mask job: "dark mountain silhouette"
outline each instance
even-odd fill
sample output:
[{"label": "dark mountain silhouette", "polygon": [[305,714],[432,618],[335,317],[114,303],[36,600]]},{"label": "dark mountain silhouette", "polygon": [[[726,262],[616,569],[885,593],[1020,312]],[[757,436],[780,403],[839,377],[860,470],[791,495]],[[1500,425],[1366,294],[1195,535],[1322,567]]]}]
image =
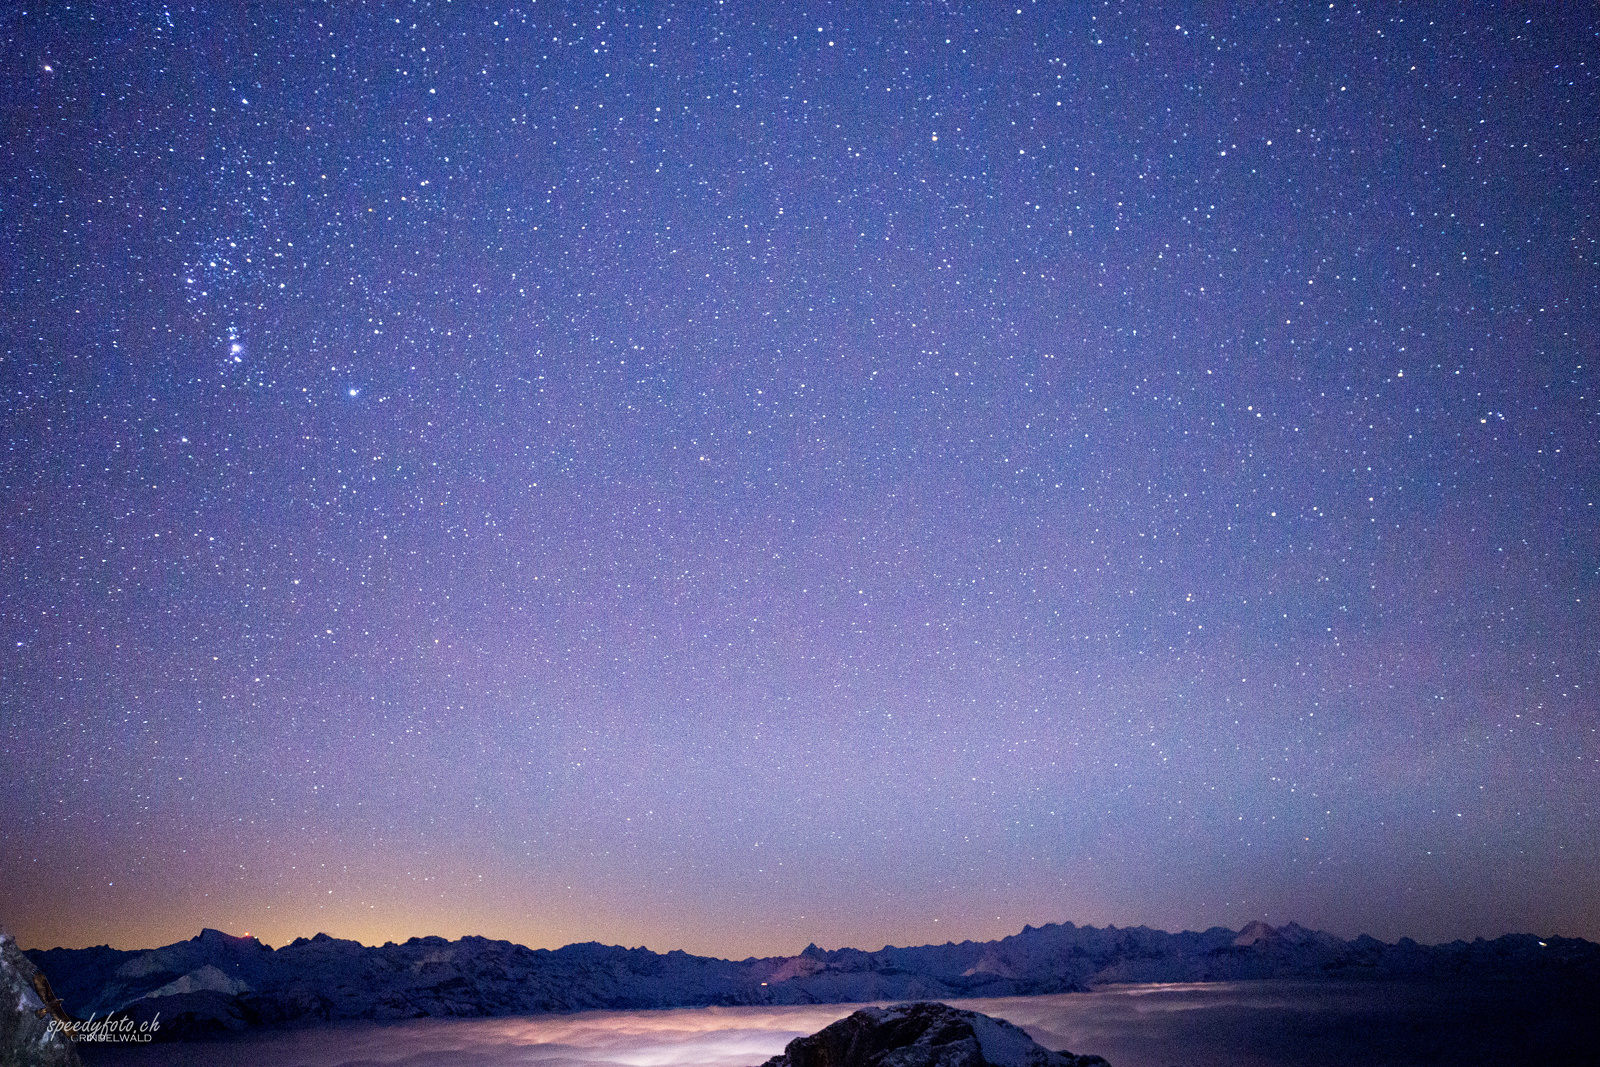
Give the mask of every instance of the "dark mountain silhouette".
[{"label": "dark mountain silhouette", "polygon": [[800,955],[737,961],[585,943],[547,951],[473,936],[454,941],[428,936],[372,947],[322,934],[274,950],[258,941],[208,929],[190,940],[143,952],[106,948],[33,950],[26,954],[47,975],[68,1011],[79,1017],[123,1011],[139,1021],[160,1012],[162,1037],[322,1020],[481,1016],[717,1005],[804,1004],[990,997],[1071,992],[1119,982],[1198,982],[1270,978],[1391,980],[1502,977],[1600,982],[1600,947],[1585,940],[1518,935],[1425,947],[1407,938],[1391,945],[1366,936],[1347,940],[1292,924],[1173,933],[1146,928],[1080,927],[1069,923],[1032,927],[1000,940],[865,951],[808,947]]},{"label": "dark mountain silhouette", "polygon": [[1047,1050],[1010,1022],[938,1003],[920,1002],[885,1008],[864,1008],[814,1034],[791,1041],[782,1055],[769,1059],[763,1067],[999,1067],[1110,1067],[1103,1057]]}]

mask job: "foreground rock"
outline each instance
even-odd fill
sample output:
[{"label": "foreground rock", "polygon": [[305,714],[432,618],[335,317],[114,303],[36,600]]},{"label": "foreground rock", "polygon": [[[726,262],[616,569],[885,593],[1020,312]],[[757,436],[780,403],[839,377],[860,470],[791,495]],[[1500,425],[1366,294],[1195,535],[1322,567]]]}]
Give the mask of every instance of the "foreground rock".
[{"label": "foreground rock", "polygon": [[1110,1067],[1103,1057],[1046,1050],[1017,1027],[1007,1021],[937,1003],[921,1002],[886,1008],[864,1008],[810,1036],[791,1040],[783,1055],[771,1059],[762,1067]]},{"label": "foreground rock", "polygon": [[54,999],[40,979],[38,970],[17,947],[9,935],[0,934],[0,1067],[80,1067],[81,1061],[71,1043],[58,1026],[50,1026],[55,1019],[47,999]]}]

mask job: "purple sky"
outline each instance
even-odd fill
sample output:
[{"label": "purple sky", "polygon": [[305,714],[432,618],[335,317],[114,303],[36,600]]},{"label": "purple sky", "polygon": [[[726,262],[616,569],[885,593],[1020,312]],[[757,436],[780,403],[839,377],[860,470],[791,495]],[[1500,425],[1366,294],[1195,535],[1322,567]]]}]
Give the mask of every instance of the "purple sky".
[{"label": "purple sky", "polygon": [[1440,13],[1406,4],[1265,5],[1207,22],[1187,7],[705,3],[651,5],[41,5],[2,16],[0,200],[0,919],[26,946],[158,945],[212,926],[278,943],[320,931],[370,941],[475,933],[546,947],[584,939],[733,956],[997,937],[1048,920],[1199,928],[1263,920],[1428,941],[1520,930],[1600,938],[1600,522],[1598,28],[1585,5]]}]

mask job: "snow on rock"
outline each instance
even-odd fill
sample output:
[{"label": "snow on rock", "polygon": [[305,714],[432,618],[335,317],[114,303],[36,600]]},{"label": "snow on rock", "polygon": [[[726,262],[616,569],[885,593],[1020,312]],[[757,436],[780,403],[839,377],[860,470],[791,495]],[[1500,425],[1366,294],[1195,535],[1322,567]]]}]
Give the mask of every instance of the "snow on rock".
[{"label": "snow on rock", "polygon": [[788,959],[774,972],[768,981],[772,983],[782,982],[797,978],[809,977],[827,969],[826,962],[803,954]]},{"label": "snow on rock", "polygon": [[983,954],[975,965],[962,973],[962,977],[973,977],[986,974],[1002,978],[1013,979],[1019,976],[997,951],[992,949]]},{"label": "snow on rock", "polygon": [[919,1002],[891,1007],[862,1009],[812,1035],[791,1041],[783,1054],[768,1061],[763,1067],[1110,1067],[1102,1057],[1047,1050],[1010,1022],[939,1003]]},{"label": "snow on rock", "polygon": [[236,995],[249,991],[250,986],[242,980],[231,979],[214,965],[207,964],[145,995],[145,999],[205,991]]},{"label": "snow on rock", "polygon": [[1239,932],[1232,942],[1233,946],[1242,947],[1249,946],[1262,941],[1270,941],[1278,938],[1278,933],[1274,928],[1262,921],[1258,920],[1249,923]]}]

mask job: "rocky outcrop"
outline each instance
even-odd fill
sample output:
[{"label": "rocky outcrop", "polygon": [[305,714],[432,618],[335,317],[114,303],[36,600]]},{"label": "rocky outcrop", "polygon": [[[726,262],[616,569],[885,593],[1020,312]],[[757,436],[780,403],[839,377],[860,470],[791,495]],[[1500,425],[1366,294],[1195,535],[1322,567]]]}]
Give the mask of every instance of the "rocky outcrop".
[{"label": "rocky outcrop", "polygon": [[763,1067],[1109,1067],[1106,1060],[1098,1056],[1046,1050],[1017,1027],[1007,1021],[937,1003],[921,1002],[885,1008],[864,1008],[810,1036],[791,1041],[783,1054],[768,1061]]},{"label": "rocky outcrop", "polygon": [[0,934],[0,1067],[81,1067],[81,1060],[62,1028],[71,1024],[49,986],[33,963],[19,950],[9,935]]}]

